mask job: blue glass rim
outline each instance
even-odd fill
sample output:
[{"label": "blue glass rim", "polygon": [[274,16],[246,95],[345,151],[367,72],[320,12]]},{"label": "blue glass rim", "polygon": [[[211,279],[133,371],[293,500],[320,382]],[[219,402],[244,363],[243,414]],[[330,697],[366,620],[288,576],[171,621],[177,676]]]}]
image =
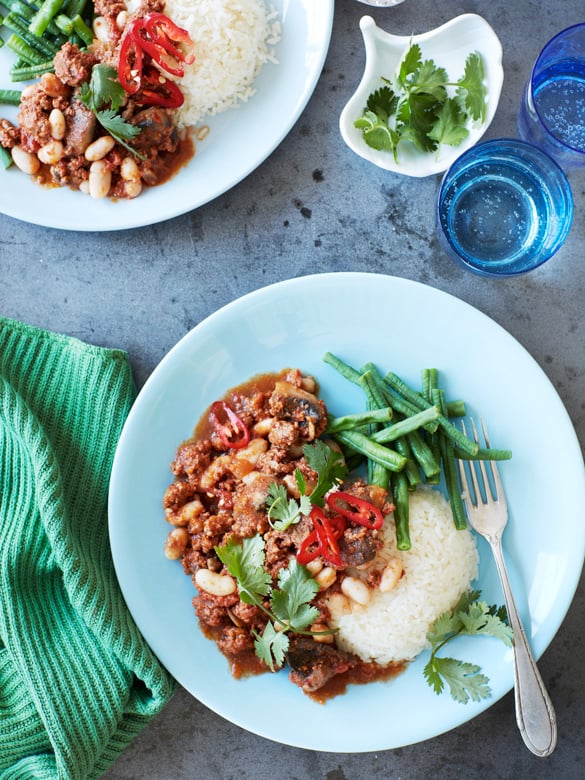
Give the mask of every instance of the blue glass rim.
[{"label": "blue glass rim", "polygon": [[[444,174],[439,187],[435,207],[436,226],[440,244],[447,254],[466,268],[481,276],[492,277],[511,277],[520,275],[536,269],[545,263],[560,249],[567,237],[572,224],[574,213],[574,201],[569,181],[563,169],[553,158],[537,146],[517,138],[497,138],[481,142],[461,154]],[[445,190],[451,179],[465,169],[470,158],[477,158],[477,163],[481,162],[483,154],[492,147],[498,149],[504,158],[511,152],[521,150],[550,169],[556,178],[563,200],[564,219],[561,229],[550,247],[527,266],[519,269],[497,269],[489,270],[474,261],[472,257],[460,254],[446,236],[441,217],[441,206]]]},{"label": "blue glass rim", "polygon": [[562,148],[570,151],[585,160],[585,151],[570,144],[565,141],[550,130],[536,104],[533,97],[533,85],[536,71],[541,64],[546,55],[547,50],[555,44],[560,39],[577,30],[582,30],[585,36],[585,22],[581,22],[570,26],[560,31],[551,38],[542,48],[535,60],[530,73],[530,76],[526,85],[527,95],[531,106],[539,120],[543,133]]}]

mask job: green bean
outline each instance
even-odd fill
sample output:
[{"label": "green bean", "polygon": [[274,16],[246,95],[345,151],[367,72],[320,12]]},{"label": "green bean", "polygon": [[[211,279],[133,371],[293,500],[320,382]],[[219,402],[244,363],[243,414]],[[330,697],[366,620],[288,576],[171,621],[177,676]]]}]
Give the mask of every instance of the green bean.
[{"label": "green bean", "polygon": [[65,14],[58,14],[54,19],[54,21],[59,30],[66,36],[71,36],[74,32],[74,26],[73,21],[70,17]]},{"label": "green bean", "polygon": [[417,464],[413,458],[412,451],[407,437],[403,437],[396,440],[394,443],[397,452],[407,458],[407,461],[403,470],[406,476],[410,490],[412,490],[418,485],[422,483],[422,479],[420,471]]},{"label": "green bean", "polygon": [[15,33],[12,33],[6,41],[6,45],[10,49],[30,65],[34,65],[39,64],[42,60],[40,53],[35,49],[34,49],[19,36]]},{"label": "green bean", "polygon": [[352,383],[359,385],[360,372],[350,366],[330,352],[326,352],[323,358],[324,362],[331,366]]},{"label": "green bean", "polygon": [[43,35],[55,15],[60,11],[63,4],[63,0],[44,0],[35,14],[29,25],[29,29],[32,34],[39,36]]},{"label": "green bean", "polygon": [[421,427],[434,420],[438,419],[440,413],[436,406],[432,406],[426,409],[386,427],[372,435],[372,439],[378,443],[387,443],[395,440]]},{"label": "green bean", "polygon": [[440,456],[434,452],[420,432],[415,430],[411,432],[407,435],[407,439],[414,457],[424,474],[427,482],[438,483],[440,476]]},{"label": "green bean", "polygon": [[74,30],[81,39],[86,46],[90,46],[92,43],[94,38],[92,30],[88,26],[84,21],[79,14],[72,18]]},{"label": "green bean", "polygon": [[336,438],[349,447],[394,472],[399,471],[406,465],[406,459],[397,452],[374,442],[364,434],[353,431],[345,431],[337,434]]},{"label": "green bean", "polygon": [[393,413],[391,408],[387,407],[383,409],[373,409],[364,412],[335,417],[330,417],[327,426],[326,433],[332,434],[339,431],[355,429],[362,425],[368,425],[372,423],[385,423],[392,419]]},{"label": "green bean", "polygon": [[394,503],[394,517],[396,533],[397,549],[403,551],[407,551],[411,549],[411,543],[409,531],[409,508],[408,483],[404,472],[392,474],[391,481],[392,492]]},{"label": "green bean", "polygon": [[471,455],[455,446],[454,453],[455,457],[459,459],[474,461],[477,460],[495,460],[499,461],[504,460],[508,460],[512,458],[512,451],[508,449],[484,448],[480,447],[475,455]]},{"label": "green bean", "polygon": [[64,13],[68,15],[71,19],[77,15],[83,16],[87,2],[87,0],[69,0],[65,4],[64,9]]},{"label": "green bean", "polygon": [[27,81],[38,77],[47,72],[53,72],[54,67],[52,60],[34,64],[17,65],[11,68],[10,74],[12,82],[16,82]]},{"label": "green bean", "polygon": [[13,164],[13,160],[11,155],[9,151],[0,145],[0,162],[5,169],[7,169]]},{"label": "green bean", "polygon": [[453,401],[446,402],[446,416],[449,418],[460,417],[464,417],[467,413],[465,403],[463,400],[457,400]]},{"label": "green bean", "polygon": [[47,42],[46,40],[30,33],[27,24],[17,15],[11,11],[4,21],[4,26],[16,33],[19,37],[35,50],[41,54],[43,59],[54,57],[58,50],[57,46]]},{"label": "green bean", "polygon": [[[443,413],[439,419],[439,423],[442,431],[452,440],[455,445],[465,452],[471,455],[475,455],[479,449],[479,445],[463,434],[460,430],[447,420]],[[444,408],[444,390],[437,389],[433,391],[433,400],[442,408]]]},{"label": "green bean", "polygon": [[16,90],[0,89],[0,103],[5,104],[18,106],[20,104],[21,94],[21,90]]},{"label": "green bean", "polygon": [[422,394],[428,402],[432,402],[432,397],[431,393],[432,389],[438,387],[438,372],[436,368],[428,368],[422,370]]}]

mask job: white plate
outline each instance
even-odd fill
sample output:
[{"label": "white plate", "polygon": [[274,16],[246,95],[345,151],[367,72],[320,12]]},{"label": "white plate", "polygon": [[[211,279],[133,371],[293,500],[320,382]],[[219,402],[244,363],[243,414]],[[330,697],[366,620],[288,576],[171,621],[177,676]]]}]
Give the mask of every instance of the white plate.
[{"label": "white plate", "polygon": [[[132,228],[159,222],[193,210],[224,193],[257,168],[276,148],[289,132],[309,101],[322,70],[329,44],[333,18],[334,0],[270,0],[270,4],[278,11],[282,24],[282,38],[276,49],[277,65],[266,63],[255,84],[256,93],[247,103],[209,119],[210,135],[197,146],[197,155],[170,182],[146,191],[138,198],[130,201],[90,200],[83,194],[66,189],[49,189],[38,186],[28,177],[13,168],[7,172],[0,166],[0,212],[34,224],[69,230],[105,231]],[[8,70],[14,58],[5,45],[0,50],[0,87],[21,88],[9,82]],[[14,118],[17,112],[0,105],[0,116]]]},{"label": "white plate", "polygon": [[[409,36],[394,35],[379,27],[369,15],[361,18],[360,25],[365,47],[366,61],[362,79],[340,115],[340,132],[345,142],[355,153],[379,167],[397,173],[414,177],[423,177],[443,172],[465,151],[478,142],[492,122],[499,102],[504,76],[502,64],[502,46],[495,32],[485,19],[476,14],[463,14],[428,32]],[[459,146],[440,145],[437,152],[422,152],[409,142],[400,143],[397,148],[397,162],[391,152],[374,149],[367,144],[360,129],[355,128],[354,122],[362,114],[369,95],[383,85],[381,77],[391,78],[396,74],[409,46],[415,43],[420,44],[423,60],[431,59],[446,70],[450,78],[459,79],[464,73],[466,59],[471,52],[478,51],[483,60],[487,90],[486,105],[486,120],[481,124],[473,123],[468,127],[469,135]]]},{"label": "white plate", "polygon": [[[293,366],[314,374],[320,381],[323,398],[335,415],[362,408],[362,393],[321,361],[328,349],[356,366],[370,360],[416,384],[421,367],[439,367],[449,395],[467,400],[471,412],[484,415],[494,445],[513,449],[513,459],[501,466],[512,518],[503,540],[513,586],[530,643],[539,657],[560,627],[578,584],[585,550],[585,483],[582,457],[572,424],[555,390],[535,361],[509,334],[483,314],[454,297],[415,282],[381,275],[342,273],[304,277],[267,287],[241,298],[203,321],[173,348],[149,378],[128,417],[115,458],[109,498],[110,536],[115,566],[125,599],[142,633],[164,665],[188,691],[221,716],[250,731],[282,743],[321,751],[356,752],[393,748],[433,737],[474,717],[511,689],[513,682],[511,651],[496,639],[457,639],[449,649],[453,656],[478,663],[491,680],[492,698],[481,703],[457,704],[446,694],[437,697],[423,680],[422,669],[428,657],[424,652],[403,674],[389,681],[350,687],[346,693],[320,706],[289,682],[285,671],[238,681],[231,677],[227,661],[200,631],[191,604],[194,588],[179,563],[166,560],[162,549],[169,528],[163,517],[161,497],[172,476],[168,468],[178,445],[190,435],[204,409],[225,391],[255,374]],[[489,603],[504,602],[487,544],[480,540],[480,588]]]}]

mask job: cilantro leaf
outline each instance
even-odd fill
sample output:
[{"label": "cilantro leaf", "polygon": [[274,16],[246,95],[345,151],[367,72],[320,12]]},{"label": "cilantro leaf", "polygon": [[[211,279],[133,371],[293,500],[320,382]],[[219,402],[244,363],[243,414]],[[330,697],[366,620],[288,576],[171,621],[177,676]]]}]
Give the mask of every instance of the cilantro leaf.
[{"label": "cilantro leaf", "polygon": [[264,661],[271,671],[275,671],[277,666],[279,668],[283,666],[285,658],[285,654],[289,646],[289,639],[287,635],[284,631],[276,631],[273,624],[269,621],[261,635],[254,631],[255,640],[254,645],[256,654],[260,659]]},{"label": "cilantro leaf", "polygon": [[383,86],[369,96],[366,104],[367,110],[374,113],[381,121],[387,121],[395,112],[398,101],[396,94],[387,86]]},{"label": "cilantro leaf", "polygon": [[303,453],[307,463],[311,469],[317,472],[318,480],[309,497],[312,504],[323,507],[325,494],[333,487],[341,483],[348,472],[343,456],[329,447],[323,440],[317,440],[312,444],[308,444],[303,447]]},{"label": "cilantro leaf", "polygon": [[[441,105],[434,96],[422,92],[410,95],[408,106],[409,111],[407,120],[402,124],[401,135],[402,139],[411,141],[420,151],[434,151],[437,147],[437,142],[428,135],[437,121],[438,112]],[[406,114],[402,111],[401,118],[406,118]]]},{"label": "cilantro leaf", "polygon": [[126,122],[118,112],[126,100],[126,93],[118,81],[116,69],[102,63],[93,66],[89,82],[85,82],[81,85],[79,94],[81,102],[94,113],[98,121],[107,132],[121,145],[140,159],[145,159],[128,142],[140,134],[141,129],[135,125]]},{"label": "cilantro leaf", "polygon": [[482,57],[478,52],[473,52],[466,59],[464,75],[457,83],[458,87],[458,92],[464,99],[466,108],[473,120],[478,121],[485,122],[487,110],[486,100],[487,90],[484,81],[485,75]]},{"label": "cilantro leaf", "polygon": [[126,98],[126,94],[117,77],[117,72],[115,68],[104,64],[96,64],[92,69],[89,85],[86,83],[82,85],[81,93],[83,102],[94,112],[109,106],[116,113],[124,103]]},{"label": "cilantro leaf", "polygon": [[401,62],[398,77],[398,79],[401,85],[405,85],[408,77],[416,72],[420,67],[422,63],[422,58],[420,46],[417,44],[411,44]]},{"label": "cilantro leaf", "polygon": [[470,699],[476,701],[490,696],[489,681],[478,666],[451,658],[439,657],[438,652],[450,641],[457,636],[463,635],[476,636],[489,636],[500,639],[507,646],[511,646],[513,634],[507,620],[505,609],[479,601],[480,591],[470,590],[463,594],[453,610],[445,612],[436,619],[426,636],[431,645],[431,656],[423,671],[426,681],[438,695],[442,692],[446,681],[453,699],[461,703],[467,703]]},{"label": "cilantro leaf", "polygon": [[395,131],[390,128],[388,122],[390,117],[395,114],[398,103],[398,96],[387,86],[383,86],[368,97],[366,108],[361,116],[354,123],[355,127],[362,130],[363,138],[370,147],[379,150],[394,150],[398,139]]},{"label": "cilantro leaf", "polygon": [[423,673],[428,683],[438,695],[443,691],[445,682],[449,687],[449,691],[453,699],[458,702],[464,704],[468,703],[470,699],[476,702],[491,695],[488,678],[482,674],[478,666],[451,658],[440,658],[434,655],[424,668]]},{"label": "cilantro leaf", "polygon": [[241,543],[235,540],[230,540],[225,546],[215,547],[215,551],[219,558],[228,569],[229,573],[237,580],[241,600],[249,604],[256,604],[261,603],[261,597],[267,596],[271,589],[271,577],[263,568],[265,559],[264,542],[261,536],[257,535],[253,537],[244,539]]},{"label": "cilantro leaf", "polygon": [[278,531],[285,531],[290,525],[298,523],[303,515],[308,515],[311,510],[311,504],[308,496],[302,495],[298,503],[294,498],[289,498],[287,491],[284,485],[279,484],[272,482],[269,486],[266,503],[268,510],[268,519],[273,528]]},{"label": "cilantro leaf", "polygon": [[309,604],[318,592],[319,587],[315,579],[309,574],[308,570],[293,559],[287,568],[280,570],[278,580],[280,590],[272,592],[271,605],[274,613],[280,622],[287,624],[295,631],[302,630],[314,622],[319,615],[319,610]]},{"label": "cilantro leaf", "polygon": [[410,79],[406,83],[407,91],[411,94],[423,93],[429,95],[442,102],[446,99],[446,85],[448,82],[448,76],[446,70],[435,65],[434,61],[427,60],[421,64],[419,69],[412,74]]},{"label": "cilantro leaf", "polygon": [[465,124],[465,116],[457,100],[450,98],[442,105],[437,114],[437,118],[435,123],[427,135],[439,144],[444,143],[453,146],[458,146],[469,134]]}]

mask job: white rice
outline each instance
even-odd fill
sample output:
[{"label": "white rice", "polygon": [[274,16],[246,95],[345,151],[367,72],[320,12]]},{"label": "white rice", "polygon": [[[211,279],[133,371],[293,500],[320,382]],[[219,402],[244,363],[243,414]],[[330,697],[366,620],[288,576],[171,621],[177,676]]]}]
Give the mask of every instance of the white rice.
[{"label": "white rice", "polygon": [[179,126],[193,126],[207,117],[241,105],[255,93],[254,82],[263,65],[268,62],[276,62],[274,48],[280,39],[281,27],[277,13],[266,5],[264,0],[166,0],[165,13],[179,26],[188,30],[195,45],[195,62],[186,68],[185,76],[180,80],[180,87],[185,97],[184,105],[177,111],[176,120]]},{"label": "white rice", "polygon": [[350,614],[332,614],[333,622],[339,629],[337,641],[339,647],[355,654],[364,660],[385,664],[412,659],[428,645],[426,634],[436,618],[453,607],[463,592],[468,589],[472,580],[477,577],[478,555],[474,537],[469,530],[455,530],[449,504],[439,491],[426,487],[414,491],[410,500],[410,531],[412,546],[409,552],[397,552],[394,523],[391,517],[386,520],[384,540],[386,545],[379,556],[387,558],[397,556],[402,557],[404,574],[393,591],[383,593],[376,589],[369,604],[365,607],[353,604]]}]

